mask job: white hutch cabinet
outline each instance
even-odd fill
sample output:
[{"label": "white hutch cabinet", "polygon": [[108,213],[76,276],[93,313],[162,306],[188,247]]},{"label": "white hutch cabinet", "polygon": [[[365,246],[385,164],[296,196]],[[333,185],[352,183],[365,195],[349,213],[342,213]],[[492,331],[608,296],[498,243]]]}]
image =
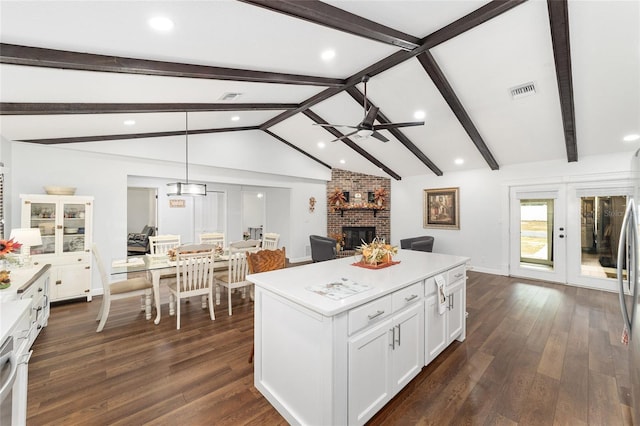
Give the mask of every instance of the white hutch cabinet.
[{"label": "white hutch cabinet", "polygon": [[52,301],[86,297],[87,301],[91,301],[91,258],[93,197],[87,196],[29,195],[20,195],[22,206],[22,228],[39,228],[42,236],[43,245],[31,247],[32,265],[37,266],[51,264],[51,276],[50,297]]}]

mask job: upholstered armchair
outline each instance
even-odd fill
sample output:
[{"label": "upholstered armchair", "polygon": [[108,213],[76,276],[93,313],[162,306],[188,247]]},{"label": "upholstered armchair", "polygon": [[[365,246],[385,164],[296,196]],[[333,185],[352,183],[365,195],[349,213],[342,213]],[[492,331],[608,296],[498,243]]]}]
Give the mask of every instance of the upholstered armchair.
[{"label": "upholstered armchair", "polygon": [[310,235],[310,240],[311,254],[313,262],[319,262],[334,259],[337,257],[337,253],[336,248],[337,241],[334,239],[322,236],[316,235]]},{"label": "upholstered armchair", "polygon": [[408,249],[418,251],[432,252],[434,241],[434,236],[419,236],[421,237],[416,237],[404,239],[400,240],[400,249]]},{"label": "upholstered armchair", "polygon": [[127,249],[130,254],[144,254],[149,252],[149,237],[154,235],[154,228],[147,225],[143,229],[140,233],[129,233],[128,236]]}]

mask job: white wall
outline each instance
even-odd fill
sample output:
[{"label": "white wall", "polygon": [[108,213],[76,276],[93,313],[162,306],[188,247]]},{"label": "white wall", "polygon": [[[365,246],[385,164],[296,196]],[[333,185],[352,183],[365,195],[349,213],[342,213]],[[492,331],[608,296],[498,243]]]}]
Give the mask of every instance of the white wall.
[{"label": "white wall", "polygon": [[[76,195],[91,195],[95,197],[94,210],[94,240],[101,248],[103,256],[107,260],[124,257],[126,253],[127,221],[127,188],[130,183],[130,176],[154,176],[155,186],[141,178],[139,186],[158,187],[159,210],[168,205],[163,182],[174,181],[184,177],[184,164],[79,151],[50,146],[13,142],[9,173],[11,177],[10,197],[7,201],[7,209],[12,219],[6,228],[19,227],[20,210],[19,193],[44,193],[43,186],[48,185],[72,186],[77,188]],[[304,210],[308,208],[308,198],[313,195],[318,201],[318,207],[326,204],[326,181],[301,177],[291,177],[238,170],[200,166],[190,168],[190,181],[204,182],[213,189],[216,185],[251,185],[278,189],[271,198],[277,203],[267,207],[267,212],[282,211],[274,223],[274,227],[285,227],[279,233],[289,236],[282,244],[288,243],[287,253],[292,262],[306,258],[305,249],[309,234],[322,234],[326,232],[326,215],[320,207],[311,221]],[[159,227],[165,233],[179,233],[188,241],[193,241],[193,199],[187,199],[187,209],[173,209],[165,215],[159,211]],[[240,189],[228,192],[228,230],[230,238],[241,239]],[[289,205],[282,205],[278,203],[287,198],[280,191],[290,191]],[[100,286],[97,273],[94,277],[94,290]],[[330,179],[330,172],[327,168],[326,179]]]},{"label": "white wall", "polygon": [[[391,242],[398,245],[400,239],[420,235],[431,235],[435,237],[434,252],[468,256],[476,270],[504,275],[508,274],[509,226],[509,203],[508,190],[510,185],[531,185],[556,182],[601,181],[612,179],[629,179],[632,152],[605,156],[586,157],[575,163],[563,161],[518,164],[495,171],[486,169],[446,174],[440,177],[432,175],[404,178],[400,181],[392,181],[391,194],[392,205],[391,224]],[[460,187],[460,230],[423,228],[423,189]]]}]

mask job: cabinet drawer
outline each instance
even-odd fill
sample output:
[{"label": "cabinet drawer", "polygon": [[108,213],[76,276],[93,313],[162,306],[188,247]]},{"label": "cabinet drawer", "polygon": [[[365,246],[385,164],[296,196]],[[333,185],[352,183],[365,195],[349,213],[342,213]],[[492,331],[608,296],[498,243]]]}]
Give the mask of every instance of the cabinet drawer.
[{"label": "cabinet drawer", "polygon": [[454,283],[454,282],[465,278],[466,272],[466,267],[465,265],[461,265],[459,266],[454,268],[448,271],[448,279],[447,283],[450,285]]},{"label": "cabinet drawer", "polygon": [[359,330],[377,322],[391,314],[392,310],[392,300],[391,295],[388,295],[370,302],[362,306],[349,311],[348,316],[348,327],[350,335]]},{"label": "cabinet drawer", "polygon": [[397,291],[392,294],[392,306],[393,312],[397,312],[407,306],[419,301],[423,292],[422,287],[422,282],[417,282],[403,289]]}]

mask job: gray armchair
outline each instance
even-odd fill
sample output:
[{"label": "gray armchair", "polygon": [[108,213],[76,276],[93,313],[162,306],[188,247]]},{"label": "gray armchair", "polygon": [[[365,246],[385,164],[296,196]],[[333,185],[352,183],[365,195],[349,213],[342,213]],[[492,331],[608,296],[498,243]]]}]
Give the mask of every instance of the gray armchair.
[{"label": "gray armchair", "polygon": [[154,235],[155,232],[153,227],[146,225],[140,233],[129,233],[128,236],[127,248],[128,254],[143,254],[148,253],[150,248],[149,243],[149,237]]},{"label": "gray armchair", "polygon": [[336,247],[337,241],[334,239],[317,235],[310,235],[310,240],[311,254],[313,262],[319,262],[334,259],[337,257]]},{"label": "gray armchair", "polygon": [[434,241],[434,236],[419,236],[421,237],[416,237],[404,239],[400,240],[400,249],[408,249],[418,251],[432,252]]}]

